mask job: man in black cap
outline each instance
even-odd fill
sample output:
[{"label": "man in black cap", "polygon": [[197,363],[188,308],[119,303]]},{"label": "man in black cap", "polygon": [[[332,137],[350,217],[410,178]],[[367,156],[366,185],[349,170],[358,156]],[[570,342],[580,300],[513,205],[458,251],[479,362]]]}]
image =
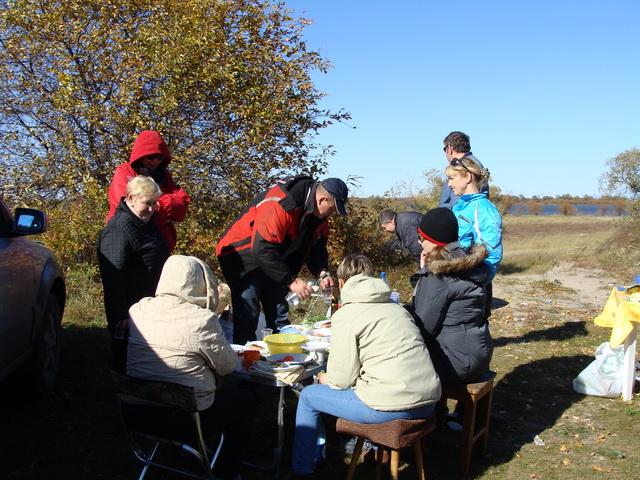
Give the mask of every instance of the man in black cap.
[{"label": "man in black cap", "polygon": [[321,288],[331,287],[334,283],[328,271],[328,253],[326,248],[329,230],[327,218],[335,214],[346,215],[346,203],[348,199],[348,189],[345,183],[336,177],[319,181],[307,176],[297,176],[279,182],[274,186],[256,196],[242,211],[217,244],[216,253],[224,276],[231,290],[234,321],[234,343],[242,344],[254,339],[261,306],[268,327],[273,329],[288,324],[288,306],[285,297],[289,290],[296,293],[303,300],[310,296],[311,288],[297,275],[305,262],[311,273],[319,278]]}]

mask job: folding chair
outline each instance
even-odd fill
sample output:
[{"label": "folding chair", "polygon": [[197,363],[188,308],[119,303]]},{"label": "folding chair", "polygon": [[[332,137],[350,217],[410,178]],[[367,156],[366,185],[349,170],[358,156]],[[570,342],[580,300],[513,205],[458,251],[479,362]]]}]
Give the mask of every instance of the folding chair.
[{"label": "folding chair", "polygon": [[[213,479],[212,469],[220,453],[225,438],[221,431],[214,450],[210,450],[204,440],[200,417],[197,407],[193,388],[167,382],[143,380],[112,372],[120,413],[131,448],[136,458],[144,464],[138,480],[142,480],[151,466],[163,469],[192,478],[203,479]],[[135,420],[124,412],[130,406],[158,407],[185,414],[186,428],[191,427],[194,442],[187,443],[184,439],[165,438],[164,434],[157,431],[151,431],[136,424]],[[186,452],[197,461],[203,472],[198,472],[159,462],[156,458],[160,447],[165,445]]]}]

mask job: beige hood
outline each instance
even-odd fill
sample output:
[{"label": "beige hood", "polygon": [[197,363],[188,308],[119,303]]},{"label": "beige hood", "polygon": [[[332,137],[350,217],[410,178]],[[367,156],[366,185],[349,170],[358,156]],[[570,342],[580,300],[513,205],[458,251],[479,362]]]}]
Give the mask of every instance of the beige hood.
[{"label": "beige hood", "polygon": [[200,306],[214,312],[216,311],[218,302],[218,290],[215,276],[208,265],[195,257],[178,255],[172,255],[165,263],[156,291],[156,296],[162,296],[166,295],[178,297],[186,302]]}]

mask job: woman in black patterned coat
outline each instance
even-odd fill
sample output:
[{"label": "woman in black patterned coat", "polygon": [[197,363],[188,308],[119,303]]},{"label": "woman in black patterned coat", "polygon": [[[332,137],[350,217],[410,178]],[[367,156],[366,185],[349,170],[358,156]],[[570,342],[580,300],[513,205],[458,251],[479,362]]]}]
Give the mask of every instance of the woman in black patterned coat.
[{"label": "woman in black patterned coat", "polygon": [[104,303],[108,326],[112,339],[113,366],[116,371],[125,373],[128,331],[128,311],[130,307],[144,297],[154,296],[157,284],[164,264],[169,255],[168,248],[164,239],[154,222],[150,221],[155,213],[161,190],[152,178],[144,176],[136,176],[127,183],[127,195],[121,201],[114,216],[100,233],[97,252],[104,293]]}]

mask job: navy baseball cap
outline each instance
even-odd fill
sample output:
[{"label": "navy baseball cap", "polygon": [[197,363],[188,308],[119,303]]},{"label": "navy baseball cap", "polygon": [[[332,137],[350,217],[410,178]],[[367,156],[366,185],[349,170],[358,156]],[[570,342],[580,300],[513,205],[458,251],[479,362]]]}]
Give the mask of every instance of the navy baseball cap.
[{"label": "navy baseball cap", "polygon": [[347,215],[346,205],[348,198],[348,187],[341,179],[335,178],[329,178],[322,181],[321,182],[322,187],[330,194],[332,195],[335,201],[336,210],[339,215]]}]

